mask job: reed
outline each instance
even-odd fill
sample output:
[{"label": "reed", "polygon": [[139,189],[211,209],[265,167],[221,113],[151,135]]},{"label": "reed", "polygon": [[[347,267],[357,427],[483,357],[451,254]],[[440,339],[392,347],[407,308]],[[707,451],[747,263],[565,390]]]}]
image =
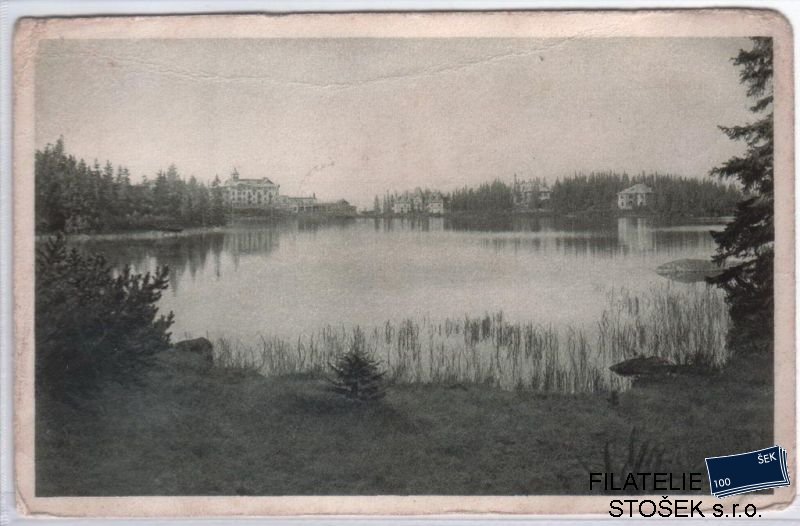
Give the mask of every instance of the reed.
[{"label": "reed", "polygon": [[223,338],[217,342],[218,363],[228,368],[251,368],[267,376],[303,373],[324,375],[335,358],[354,345],[361,345],[380,362],[390,383],[476,384],[546,393],[618,392],[628,388],[631,381],[608,371],[610,365],[635,356],[659,356],[679,364],[718,368],[729,358],[725,342],[729,320],[724,299],[719,290],[704,285],[676,287],[668,284],[637,294],[624,290],[612,290],[608,296],[608,303],[595,326],[557,326],[507,321],[502,312],[458,319],[433,320],[428,317],[391,322],[372,328],[327,326],[313,334],[290,341],[274,337],[262,337],[258,346],[246,345]]}]

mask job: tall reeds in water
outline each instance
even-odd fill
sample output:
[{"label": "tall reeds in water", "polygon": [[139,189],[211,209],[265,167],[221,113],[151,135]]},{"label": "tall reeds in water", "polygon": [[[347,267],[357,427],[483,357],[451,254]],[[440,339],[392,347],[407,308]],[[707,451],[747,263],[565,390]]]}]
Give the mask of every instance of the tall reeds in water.
[{"label": "tall reeds in water", "polygon": [[635,356],[659,356],[680,364],[694,364],[713,368],[723,365],[728,355],[725,343],[728,324],[727,309],[722,295],[717,289],[700,284],[690,287],[666,284],[641,294],[616,289],[609,293],[607,306],[594,326],[568,326],[564,327],[507,321],[502,312],[473,318],[434,320],[427,317],[404,320],[397,324],[387,321],[384,325],[367,329],[326,327],[313,334],[289,341],[275,337],[262,338],[258,346],[244,346],[222,338],[217,342],[218,362],[224,366],[255,369],[266,375],[281,375],[297,373],[323,374],[338,355],[359,341],[383,364],[389,380],[396,383],[477,384],[539,392],[571,393],[624,390],[631,382],[608,371],[610,365]]},{"label": "tall reeds in water", "polygon": [[635,295],[626,291],[614,292],[610,295],[609,307],[603,312],[598,327],[598,348],[611,353],[611,358],[630,357],[637,354],[647,356],[660,356],[682,365],[696,365],[714,368],[722,366],[728,358],[726,338],[730,321],[722,292],[716,288],[704,285],[696,285],[688,289],[666,286],[653,289],[646,293]]}]

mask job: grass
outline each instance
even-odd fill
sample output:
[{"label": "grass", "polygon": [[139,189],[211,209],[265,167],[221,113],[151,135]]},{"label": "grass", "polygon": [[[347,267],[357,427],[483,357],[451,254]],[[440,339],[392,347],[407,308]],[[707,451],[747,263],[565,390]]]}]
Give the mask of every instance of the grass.
[{"label": "grass", "polygon": [[[752,450],[772,444],[772,370],[762,357],[737,357],[719,372],[694,376],[678,375],[637,383],[611,401],[608,396],[595,394],[550,395],[473,385],[398,384],[391,387],[382,403],[357,405],[331,393],[323,379],[311,374],[270,377],[217,368],[208,372],[175,366],[155,368],[142,386],[112,386],[81,410],[51,402],[37,406],[37,494],[41,496],[70,495],[198,495],[551,494],[588,494],[590,469],[602,472],[610,443],[610,465],[619,467],[626,461],[629,434],[636,427],[637,442],[666,453],[664,468],[676,473],[705,471],[703,457]],[[636,446],[633,457],[643,454]]]},{"label": "grass", "polygon": [[[658,445],[654,439],[640,439],[637,428],[633,427],[623,447],[614,443],[618,440],[610,439],[605,441],[602,465],[591,466],[585,463],[582,464],[587,473],[598,473],[612,476],[618,483],[611,486],[618,488],[622,486],[629,473],[672,473],[673,462],[666,460],[666,449]],[[654,490],[653,482],[646,482],[644,487],[638,487],[629,493],[635,494]],[[613,494],[617,490],[604,488],[604,492]]]},{"label": "grass", "polygon": [[275,337],[261,338],[260,345],[250,346],[225,338],[216,340],[217,362],[233,369],[253,369],[267,376],[307,373],[323,374],[334,359],[357,341],[363,342],[369,352],[381,361],[392,384],[471,384],[546,393],[614,392],[627,389],[631,382],[608,371],[609,366],[635,356],[659,356],[679,364],[718,368],[726,362],[728,355],[725,338],[729,321],[723,295],[718,289],[702,285],[676,287],[667,284],[642,294],[632,294],[626,290],[610,292],[607,306],[595,327],[563,327],[506,321],[502,312],[477,318],[447,319],[437,322],[428,318],[404,320],[396,325],[390,322],[370,329],[326,327],[314,334],[291,341]]}]

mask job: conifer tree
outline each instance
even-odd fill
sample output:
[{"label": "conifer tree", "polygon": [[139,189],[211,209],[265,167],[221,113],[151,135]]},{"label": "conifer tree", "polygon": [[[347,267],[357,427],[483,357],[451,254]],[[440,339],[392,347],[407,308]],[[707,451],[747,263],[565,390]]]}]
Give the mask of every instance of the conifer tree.
[{"label": "conifer tree", "polygon": [[379,400],[385,396],[384,376],[386,372],[380,371],[379,364],[371,355],[367,349],[363,332],[356,329],[350,349],[338,357],[334,363],[330,365],[334,375],[331,381],[333,391],[353,400],[367,402]]},{"label": "conifer tree", "polygon": [[216,176],[211,186],[211,222],[215,225],[221,225],[225,223],[225,217],[226,209],[224,197],[224,193],[219,176]]},{"label": "conifer tree", "polygon": [[734,157],[712,170],[712,174],[725,178],[736,179],[742,186],[747,197],[737,205],[734,218],[722,232],[712,234],[717,244],[716,262],[730,265],[723,273],[711,281],[725,289],[734,326],[730,336],[739,343],[756,343],[761,348],[770,349],[773,324],[774,197],[772,81],[773,73],[772,39],[763,37],[752,38],[753,46],[751,50],[741,50],[733,61],[740,69],[740,80],[747,88],[747,95],[755,100],[750,110],[760,118],[743,126],[719,127],[729,138],[736,141],[744,141],[747,147],[744,155]]},{"label": "conifer tree", "polygon": [[154,273],[136,274],[128,266],[115,271],[102,255],[86,256],[68,248],[63,234],[49,239],[36,253],[36,376],[35,383],[37,393],[47,393],[60,400],[92,391],[105,381],[130,382],[136,378],[153,354],[167,348],[170,341],[169,327],[173,324],[173,314],[159,315],[157,304],[162,293],[168,286],[168,268],[159,266]]}]

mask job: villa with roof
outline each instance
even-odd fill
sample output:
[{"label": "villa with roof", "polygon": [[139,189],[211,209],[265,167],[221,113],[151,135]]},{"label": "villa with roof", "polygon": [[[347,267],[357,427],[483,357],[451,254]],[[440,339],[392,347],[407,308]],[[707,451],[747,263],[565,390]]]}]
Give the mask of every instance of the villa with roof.
[{"label": "villa with roof", "polygon": [[622,191],[617,194],[618,201],[617,202],[619,209],[624,210],[633,210],[631,209],[646,207],[651,204],[654,192],[650,187],[642,183],[638,183]]},{"label": "villa with roof", "polygon": [[341,199],[329,202],[318,201],[315,195],[303,197],[292,197],[279,194],[280,185],[276,184],[267,177],[254,179],[250,178],[241,178],[238,172],[235,168],[230,177],[223,185],[225,203],[233,209],[237,209],[241,212],[251,211],[257,209],[275,211],[294,214],[320,214],[332,216],[344,216],[348,217],[356,215],[356,207]]}]

